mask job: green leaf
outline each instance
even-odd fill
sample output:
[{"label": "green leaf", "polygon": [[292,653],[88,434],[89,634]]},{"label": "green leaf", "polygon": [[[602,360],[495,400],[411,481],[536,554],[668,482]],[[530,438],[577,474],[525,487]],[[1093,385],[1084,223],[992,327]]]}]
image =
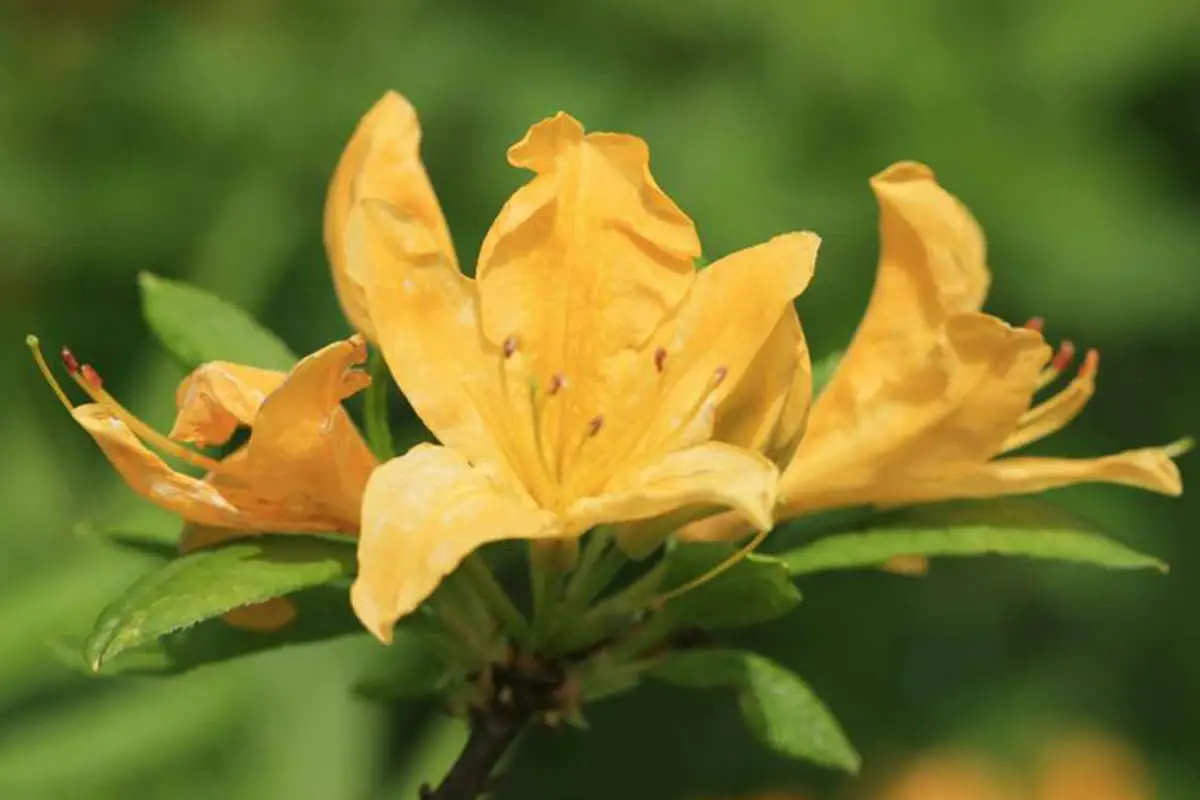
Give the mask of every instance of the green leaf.
[{"label": "green leaf", "polygon": [[832,714],[803,680],[778,663],[752,652],[717,649],[676,652],[646,675],[653,678],[687,688],[733,687],[737,690],[740,709],[751,730],[764,744],[781,754],[854,773],[859,770],[861,759]]},{"label": "green leaf", "polygon": [[343,587],[319,586],[300,591],[288,597],[298,608],[297,619],[279,630],[268,632],[248,631],[232,627],[217,619],[206,620],[188,628],[164,635],[148,643],[107,655],[97,670],[88,652],[88,643],[62,638],[50,644],[53,654],[65,665],[91,677],[179,675],[201,667],[250,656],[284,647],[314,643],[365,632],[349,605],[348,595]]},{"label": "green leaf", "polygon": [[244,310],[194,286],[143,272],[139,276],[143,313],[147,322],[165,347],[188,369],[208,361],[223,360],[269,369],[288,370],[296,363],[296,356],[275,334],[266,329]]},{"label": "green leaf", "polygon": [[[799,603],[801,598],[784,563],[775,557],[753,552],[707,582],[668,601],[663,609],[676,626],[697,626],[708,630],[745,626],[777,617],[789,611]],[[660,592],[673,590],[706,573],[735,554],[738,548],[724,543],[680,543],[668,551]]]},{"label": "green leaf", "polygon": [[950,556],[1001,555],[1073,562],[1118,569],[1154,569],[1164,572],[1168,569],[1162,561],[1134,550],[1103,535],[1094,525],[1069,511],[1036,499],[1025,498],[980,502],[959,501],[916,507],[873,517],[863,529],[834,534],[780,556],[793,575],[840,569],[875,567],[897,556]]},{"label": "green leaf", "polygon": [[237,608],[353,576],[356,559],[352,543],[314,537],[288,536],[262,536],[192,553],[171,561],[141,579],[102,612],[85,644],[85,657],[95,671],[117,654]]},{"label": "green leaf", "polygon": [[819,360],[814,362],[812,368],[812,392],[814,397],[818,396],[826,387],[840,364],[845,353],[843,349],[828,354]]}]

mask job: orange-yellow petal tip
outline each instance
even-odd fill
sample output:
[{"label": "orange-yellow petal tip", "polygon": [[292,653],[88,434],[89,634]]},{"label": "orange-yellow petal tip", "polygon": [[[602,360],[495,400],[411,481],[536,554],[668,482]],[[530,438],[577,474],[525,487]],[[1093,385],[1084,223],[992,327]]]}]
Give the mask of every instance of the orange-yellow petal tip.
[{"label": "orange-yellow petal tip", "polygon": [[508,162],[516,167],[523,167],[539,173],[550,169],[555,158],[567,147],[578,144],[584,138],[584,127],[577,119],[565,112],[559,111],[554,115],[532,125],[523,138],[508,149]]},{"label": "orange-yellow petal tip", "polygon": [[393,631],[396,617],[386,614],[366,586],[360,581],[355,581],[351,589],[350,595],[352,608],[365,628],[383,644],[388,645],[393,641]]},{"label": "orange-yellow petal tip", "polygon": [[869,182],[874,186],[878,186],[882,184],[924,180],[935,180],[935,173],[931,168],[920,162],[909,160],[903,160],[892,164],[872,177]]}]

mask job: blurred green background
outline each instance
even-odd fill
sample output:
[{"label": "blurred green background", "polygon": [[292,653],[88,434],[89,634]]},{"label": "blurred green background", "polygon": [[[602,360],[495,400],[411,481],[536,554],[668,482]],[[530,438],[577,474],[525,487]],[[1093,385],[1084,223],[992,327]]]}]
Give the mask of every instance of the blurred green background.
[{"label": "blurred green background", "polygon": [[[634,132],[650,140],[658,181],[695,217],[710,257],[791,229],[812,228],[825,237],[817,278],[800,304],[817,355],[843,344],[869,291],[877,245],[875,210],[865,179],[897,158],[926,160],[986,225],[996,283],[988,308],[1013,320],[1045,315],[1049,334],[1103,351],[1100,393],[1083,417],[1051,443],[1058,454],[1098,454],[1199,432],[1200,370],[1200,5],[1174,0],[923,0],[838,3],[632,0],[420,2],[9,0],[0,7],[0,353],[6,378],[0,468],[0,796],[7,798],[401,798],[445,767],[462,732],[423,709],[380,710],[349,699],[346,687],[375,646],[364,637],[203,670],[176,681],[93,682],[57,665],[47,644],[58,633],[85,630],[103,603],[147,567],[144,561],[72,535],[77,520],[155,519],[117,480],[39,380],[22,341],[33,330],[52,346],[69,341],[139,413],[167,425],[178,372],[153,343],[138,313],[135,275],[140,269],[189,280],[247,306],[303,353],[346,333],[328,279],[319,233],[325,184],[356,119],[389,87],[407,94],[423,114],[427,163],[466,261],[520,175],[502,156],[530,123],[562,107],[593,128]],[[1011,753],[1060,724],[1101,724],[1143,749],[1168,799],[1200,797],[1200,643],[1197,639],[1200,493],[1176,501],[1111,487],[1056,495],[1174,567],[1167,578],[993,560],[937,564],[923,581],[871,573],[811,579],[800,613],[744,637],[804,674],[840,716],[870,765],[884,765],[932,742],[973,740]],[[499,797],[665,799],[803,786],[822,798],[844,789],[841,778],[761,753],[743,732],[731,701],[651,688],[595,708],[592,732],[532,735]]]}]

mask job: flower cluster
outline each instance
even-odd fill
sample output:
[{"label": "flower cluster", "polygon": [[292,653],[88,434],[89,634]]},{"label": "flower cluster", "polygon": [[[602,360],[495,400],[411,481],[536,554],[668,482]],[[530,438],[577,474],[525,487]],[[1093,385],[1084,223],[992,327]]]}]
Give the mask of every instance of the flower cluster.
[{"label": "flower cluster", "polygon": [[[546,564],[572,563],[583,533],[607,525],[625,553],[644,556],[671,538],[725,542],[768,531],[781,520],[830,508],[1028,493],[1085,481],[1119,483],[1174,496],[1182,491],[1175,444],[1083,460],[1007,455],[1067,425],[1092,396],[1098,357],[1090,350],[1066,387],[1040,401],[1037,396],[1068,370],[1075,348],[1047,345],[1040,320],[1014,326],[981,311],[989,284],[983,234],[965,207],[920,163],[896,163],[870,180],[880,208],[881,252],[873,297],[854,340],[814,404],[810,357],[793,302],[813,276],[819,238],[811,232],[790,232],[698,268],[701,245],[692,221],[654,181],[645,142],[628,134],[590,133],[565,113],[539,122],[507,152],[509,162],[534,174],[502,208],[480,247],[473,278],[464,274],[421,159],[418,118],[406,99],[389,92],[360,121],[334,173],[326,206],[324,236],[338,298],[355,333],[302,359],[289,373],[218,362],[199,366],[178,388],[178,418],[168,436],[152,430],[107,393],[96,371],[64,351],[67,369],[91,402],[76,407],[38,360],[62,401],[134,491],[188,521],[185,549],[271,531],[357,536],[359,568],[350,597],[362,624],[383,642],[476,548],[501,540],[527,540]],[[340,403],[371,382],[361,368],[370,346],[380,351],[396,384],[439,443],[419,444],[400,456],[379,462]],[[222,459],[191,448],[225,445],[239,427],[251,430],[248,439]],[[170,466],[164,456],[195,468],[198,475]]]}]

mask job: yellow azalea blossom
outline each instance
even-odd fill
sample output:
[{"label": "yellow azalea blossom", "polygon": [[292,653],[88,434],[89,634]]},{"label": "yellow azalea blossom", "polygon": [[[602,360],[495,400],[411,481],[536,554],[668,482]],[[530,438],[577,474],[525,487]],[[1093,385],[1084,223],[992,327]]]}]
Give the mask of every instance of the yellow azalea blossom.
[{"label": "yellow azalea blossom", "polygon": [[[874,290],[863,320],[837,370],[812,409],[805,435],[782,474],[776,516],[783,519],[832,508],[868,505],[884,507],[955,498],[981,498],[1039,491],[1082,482],[1118,483],[1169,495],[1182,493],[1181,477],[1173,459],[1186,449],[1186,444],[1138,449],[1088,460],[1007,455],[1062,428],[1081,411],[1093,393],[1098,361],[1096,351],[1088,351],[1077,374],[1063,390],[1039,402],[1034,396],[1061,375],[1074,353],[1069,342],[1055,355],[1042,336],[1040,319],[1018,327],[981,312],[990,281],[983,233],[965,206],[936,182],[933,172],[921,164],[902,161],[870,180],[880,208],[881,252]],[[681,532],[684,539],[705,540],[737,539],[749,532],[742,522],[725,513],[696,522]]]},{"label": "yellow azalea blossom", "polygon": [[[569,544],[595,525],[656,517],[690,505],[731,509],[752,528],[769,529],[778,475],[776,465],[755,448],[786,448],[802,419],[808,383],[794,379],[803,343],[791,303],[810,281],[819,239],[809,232],[784,235],[695,270],[700,244],[692,222],[659,187],[650,173],[647,144],[629,134],[585,133],[579,122],[562,112],[537,124],[507,152],[510,164],[535,173],[505,204],[482,243],[474,279],[462,274],[440,208],[420,160],[418,119],[408,101],[390,92],[363,118],[336,172],[327,209],[326,234],[340,299],[349,319],[380,348],[399,387],[440,444],[422,444],[375,470],[366,486],[353,606],[366,627],[386,642],[397,619],[416,608],[466,555],[487,542],[510,539]],[[747,379],[771,386],[759,397],[747,392]]]},{"label": "yellow azalea blossom", "polygon": [[[187,521],[180,547],[184,552],[233,538],[267,532],[357,534],[363,489],[376,462],[341,405],[342,399],[366,386],[368,377],[353,367],[365,359],[366,345],[360,336],[328,346],[300,361],[288,374],[225,362],[209,362],[197,368],[181,384],[176,395],[178,414],[169,436],[156,431],[121,405],[106,390],[98,373],[88,364],[79,364],[69,350],[63,350],[64,365],[92,402],[74,407],[35,348],[35,356],[46,378],[76,421],[90,434],[127,484],[140,495]],[[240,627],[269,630],[287,623],[296,612],[290,601],[282,598],[229,613],[225,620]],[[188,448],[226,445],[241,425],[251,429],[246,443],[221,460]],[[169,465],[164,456],[202,473],[202,478]]]}]

